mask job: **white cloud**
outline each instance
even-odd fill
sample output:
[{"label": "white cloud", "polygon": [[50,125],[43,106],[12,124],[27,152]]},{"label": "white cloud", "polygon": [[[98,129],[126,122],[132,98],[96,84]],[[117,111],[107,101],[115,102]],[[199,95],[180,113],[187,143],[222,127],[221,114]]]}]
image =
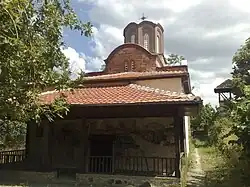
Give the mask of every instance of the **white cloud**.
[{"label": "white cloud", "polygon": [[139,22],[139,17],[144,13],[152,21],[161,23],[165,30],[165,49],[166,53],[176,53],[182,55],[187,59],[191,76],[192,83],[195,87],[194,92],[203,97],[205,103],[210,102],[213,104],[217,104],[218,99],[213,90],[218,85],[226,79],[230,77],[230,73],[232,65],[231,60],[235,52],[249,35],[250,31],[250,0],[188,0],[158,0],[156,4],[154,0],[87,0],[78,0],[84,3],[91,3],[93,7],[89,12],[90,21],[101,26],[95,29],[94,36],[92,40],[94,46],[92,49],[93,53],[93,57],[88,57],[88,69],[98,69],[111,51],[119,45],[123,43],[123,28],[131,21]]},{"label": "white cloud", "polygon": [[230,0],[231,5],[234,6],[240,10],[245,12],[249,12],[250,6],[250,1],[248,0]]},{"label": "white cloud", "polygon": [[67,58],[69,59],[70,65],[70,71],[72,72],[71,77],[73,79],[77,78],[78,74],[82,71],[85,71],[85,68],[86,62],[83,55],[81,55],[74,49],[70,47],[63,49],[62,50],[62,51]]},{"label": "white cloud", "polygon": [[213,79],[208,82],[210,83],[199,83],[199,81],[195,81],[191,82],[194,83],[194,88],[193,92],[194,94],[199,96],[204,99],[204,104],[209,103],[210,103],[215,106],[216,105],[218,105],[218,97],[214,92],[214,88],[220,84],[226,79],[223,78],[215,78],[213,81]]}]

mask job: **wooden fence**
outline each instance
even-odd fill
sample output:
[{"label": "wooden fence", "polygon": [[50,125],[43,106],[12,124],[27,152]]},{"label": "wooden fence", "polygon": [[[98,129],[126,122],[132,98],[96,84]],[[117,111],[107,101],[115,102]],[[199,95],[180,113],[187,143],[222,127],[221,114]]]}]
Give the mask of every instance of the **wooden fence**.
[{"label": "wooden fence", "polygon": [[8,164],[12,163],[21,162],[25,159],[25,150],[12,150],[10,151],[4,151],[0,152],[0,164]]},{"label": "wooden fence", "polygon": [[106,173],[121,174],[132,175],[155,176],[175,176],[175,172],[177,168],[176,167],[176,159],[174,158],[158,157],[146,157],[132,156],[126,157],[128,156],[123,156],[115,157],[113,160],[112,156],[92,156],[90,157],[89,158],[89,172],[92,173]]}]

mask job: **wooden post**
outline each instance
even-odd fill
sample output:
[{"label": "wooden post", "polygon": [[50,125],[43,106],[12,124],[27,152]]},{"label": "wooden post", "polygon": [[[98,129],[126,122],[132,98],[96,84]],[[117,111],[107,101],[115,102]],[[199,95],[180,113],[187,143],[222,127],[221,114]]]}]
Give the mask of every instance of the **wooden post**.
[{"label": "wooden post", "polygon": [[30,136],[29,138],[30,128],[31,122],[28,122],[26,128],[26,135],[25,150],[25,156],[26,160],[29,154],[29,146]]},{"label": "wooden post", "polygon": [[49,156],[49,142],[50,144],[49,139],[49,122],[45,122],[41,124],[39,124],[43,126],[43,131],[42,144],[41,151],[42,161],[41,165],[42,163],[42,168],[47,169],[49,166],[49,162],[50,164],[49,159],[50,161]]},{"label": "wooden post", "polygon": [[182,122],[181,117],[180,118],[178,113],[178,112],[177,112],[174,117],[174,121],[175,137],[175,144],[176,160],[175,165],[176,173],[176,177],[179,178],[180,178],[180,168],[179,170],[180,162],[180,132],[181,122]]},{"label": "wooden post", "polygon": [[185,151],[184,142],[185,135],[184,130],[184,121],[183,117],[180,117],[180,143],[181,149],[180,147],[181,152],[184,152]]},{"label": "wooden post", "polygon": [[112,171],[113,175],[115,172],[115,149],[116,145],[115,147],[116,143],[116,139],[114,142],[113,140],[112,147]]},{"label": "wooden post", "polygon": [[82,120],[82,143],[83,157],[81,164],[81,169],[82,167],[81,171],[85,173],[88,172],[88,159],[89,143],[89,139],[88,141],[89,135],[89,128],[90,130],[88,123],[87,125],[86,120],[84,117]]}]

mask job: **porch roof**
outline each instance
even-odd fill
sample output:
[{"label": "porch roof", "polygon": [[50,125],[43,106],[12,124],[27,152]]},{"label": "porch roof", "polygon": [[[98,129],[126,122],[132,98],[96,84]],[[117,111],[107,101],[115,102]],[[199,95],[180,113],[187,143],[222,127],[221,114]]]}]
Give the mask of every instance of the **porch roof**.
[{"label": "porch roof", "polygon": [[53,91],[45,92],[40,95],[41,102],[44,104],[49,104],[61,95],[65,96],[67,103],[71,105],[83,105],[87,106],[106,105],[115,105],[138,104],[165,104],[163,103],[170,104],[198,104],[202,102],[200,98],[190,94],[179,93],[142,86],[135,84],[127,84],[129,85],[117,86],[93,87],[89,87],[73,89],[59,92],[57,91]]},{"label": "porch roof", "polygon": [[228,92],[232,91],[233,84],[231,79],[228,79],[226,80],[216,87],[214,90],[215,93],[224,92]]}]

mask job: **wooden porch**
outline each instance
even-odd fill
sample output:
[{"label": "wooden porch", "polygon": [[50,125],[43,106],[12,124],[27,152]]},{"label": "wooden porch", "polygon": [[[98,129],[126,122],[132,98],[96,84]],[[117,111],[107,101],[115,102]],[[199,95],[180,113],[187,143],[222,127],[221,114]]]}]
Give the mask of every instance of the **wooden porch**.
[{"label": "wooden porch", "polygon": [[[76,173],[99,174],[122,175],[145,176],[157,176],[176,177],[176,171],[178,174],[179,168],[177,165],[176,158],[154,157],[125,156],[115,156],[117,157],[109,156],[89,156],[87,160],[85,173],[78,168],[55,168],[58,174],[63,170],[67,172],[66,169],[71,170],[70,172]],[[25,150],[14,150],[10,151],[4,151],[0,152],[0,169],[5,169],[29,171],[28,163],[26,161],[26,157]],[[37,170],[38,173],[41,170]]]},{"label": "wooden porch", "polygon": [[[191,108],[181,107],[177,105],[138,105],[140,106],[88,107],[76,106],[72,108],[70,113],[62,120],[56,120],[55,123],[49,123],[45,121],[39,126],[32,122],[28,124],[25,150],[17,150],[0,152],[0,170],[13,170],[39,172],[56,172],[59,178],[61,173],[75,176],[76,173],[85,174],[93,174],[139,176],[147,176],[152,177],[159,176],[180,178],[181,158],[184,151],[184,129],[183,116],[188,114]],[[92,135],[105,135],[116,137],[111,140],[107,139],[104,147],[103,145],[98,146],[97,150],[92,150],[93,145],[97,145],[105,141],[101,140],[91,141]],[[122,136],[131,136],[134,133],[139,142],[126,142],[127,140],[120,141]],[[162,118],[163,121],[152,120],[147,121],[148,118]],[[126,153],[127,147],[133,152]],[[172,119],[167,123],[166,118]],[[100,147],[102,150],[98,152]],[[149,137],[142,137],[146,135]],[[112,121],[118,121],[113,123]]]}]

